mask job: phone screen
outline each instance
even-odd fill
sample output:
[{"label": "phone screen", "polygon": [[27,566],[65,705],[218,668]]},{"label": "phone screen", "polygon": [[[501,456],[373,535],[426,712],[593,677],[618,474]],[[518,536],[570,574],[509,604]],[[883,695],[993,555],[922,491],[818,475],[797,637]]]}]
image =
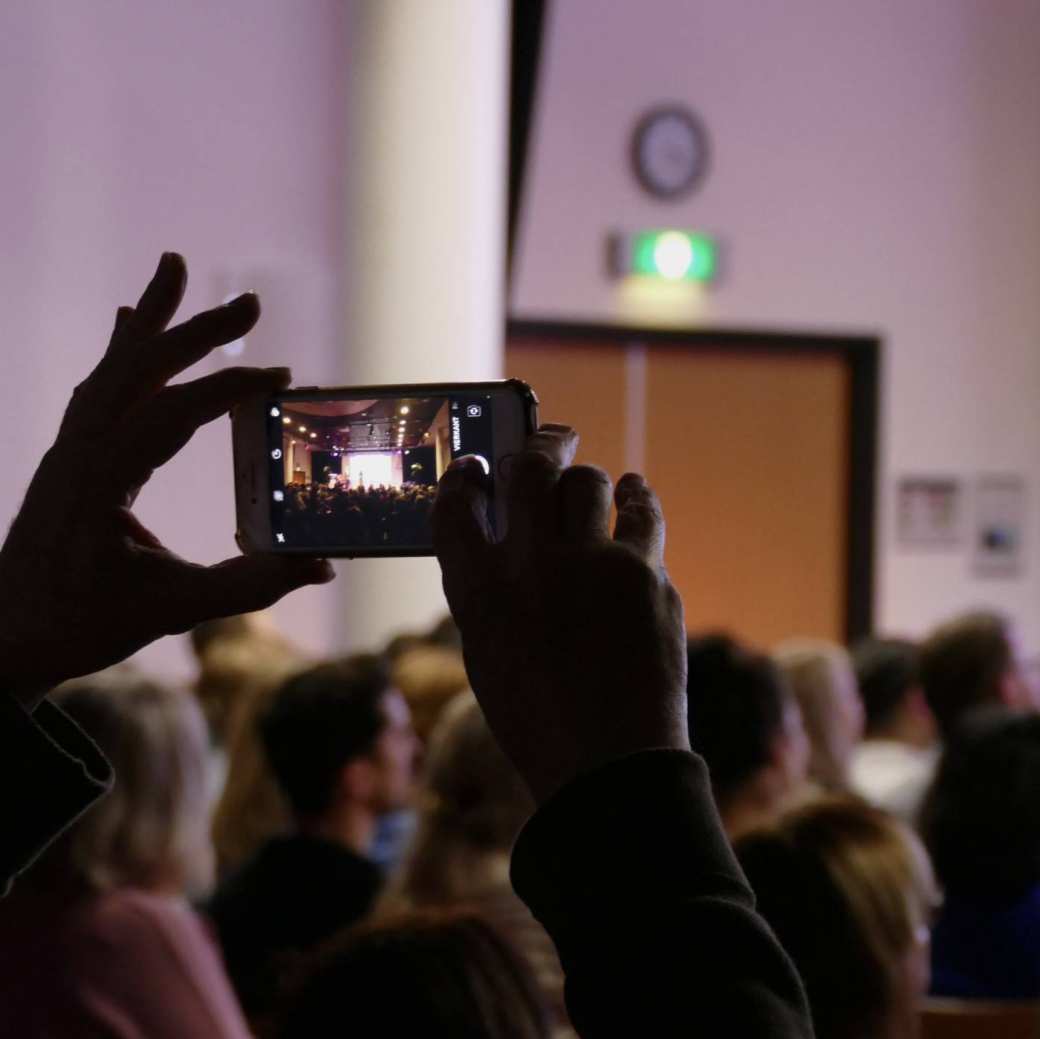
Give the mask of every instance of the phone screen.
[{"label": "phone screen", "polygon": [[[478,394],[458,396],[356,398],[326,395],[273,397],[267,404],[267,445],[270,462],[271,529],[276,546],[313,550],[422,548],[432,545],[430,517],[438,480],[454,457],[476,455],[491,476],[494,462],[492,395]],[[494,510],[489,508],[489,522],[494,532]]]}]

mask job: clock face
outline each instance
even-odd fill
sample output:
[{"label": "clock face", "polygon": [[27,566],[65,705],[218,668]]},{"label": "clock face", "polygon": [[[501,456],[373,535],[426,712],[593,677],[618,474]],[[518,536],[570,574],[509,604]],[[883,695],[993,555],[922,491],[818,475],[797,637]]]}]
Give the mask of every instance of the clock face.
[{"label": "clock face", "polygon": [[636,175],[643,187],[656,197],[669,199],[680,197],[693,189],[706,173],[708,156],[707,136],[693,113],[679,106],[669,106],[652,110],[639,121],[633,137],[633,159]]}]

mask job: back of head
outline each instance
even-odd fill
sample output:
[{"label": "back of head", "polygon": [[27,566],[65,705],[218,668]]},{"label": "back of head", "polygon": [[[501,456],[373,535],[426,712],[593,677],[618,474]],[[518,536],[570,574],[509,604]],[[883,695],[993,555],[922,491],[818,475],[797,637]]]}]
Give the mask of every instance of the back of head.
[{"label": "back of head", "polygon": [[948,892],[965,896],[979,902],[1012,903],[1040,881],[1040,717],[1017,715],[1000,708],[989,708],[966,719],[945,750],[922,812],[921,827],[941,884]]},{"label": "back of head", "polygon": [[[384,919],[350,931],[326,948],[300,980],[287,1001],[276,1033],[279,1039],[311,1039],[315,1036],[421,1036],[450,1039],[547,1039],[550,1030],[530,972],[494,930],[478,916],[467,912],[427,910]],[[341,1029],[335,1029],[330,1022],[342,1021]]]},{"label": "back of head", "polygon": [[230,745],[241,715],[250,712],[251,697],[280,683],[304,662],[300,654],[262,615],[249,614],[206,622],[191,631],[191,638],[200,668],[192,687],[203,708],[214,743]]},{"label": "back of head", "polygon": [[918,664],[919,650],[916,644],[908,640],[889,638],[868,638],[858,642],[851,653],[859,692],[865,711],[865,732],[868,737],[874,736],[885,729],[895,718],[918,683]]},{"label": "back of head", "polygon": [[716,798],[722,803],[771,762],[777,737],[783,732],[785,707],[791,696],[780,673],[768,658],[745,649],[727,635],[712,634],[690,639],[688,643],[688,717],[691,746],[707,763]]},{"label": "back of head", "polygon": [[[832,798],[814,802],[787,814],[775,827],[747,835],[736,843],[737,856],[754,891],[758,908],[794,961],[806,986],[819,1039],[862,1039],[902,1035],[917,1015],[917,1001],[927,985],[927,944],[921,937],[935,893],[927,857],[912,833],[881,812],[852,799]],[[915,951],[919,955],[912,971],[907,968]]]},{"label": "back of head", "polygon": [[1002,702],[1002,682],[1015,663],[1006,619],[995,613],[981,611],[963,615],[940,626],[929,636],[921,648],[920,677],[924,694],[944,737],[949,737],[963,718],[977,707]]},{"label": "back of head", "polygon": [[332,802],[343,767],[352,760],[371,754],[387,721],[383,704],[390,687],[387,669],[381,658],[374,655],[358,655],[341,660],[320,664],[290,677],[277,692],[260,721],[261,736],[268,762],[279,785],[297,818],[316,818],[326,811]]},{"label": "back of head", "polygon": [[52,862],[68,880],[98,891],[130,886],[153,890],[202,893],[212,880],[212,853],[208,838],[207,734],[201,713],[191,694],[171,690],[125,666],[62,685],[52,697],[95,741],[112,764],[118,778],[111,793],[90,809],[55,847]]},{"label": "back of head", "polygon": [[423,643],[401,652],[393,662],[391,674],[394,686],[400,690],[408,703],[416,733],[425,742],[429,740],[444,708],[454,697],[468,688],[468,680],[460,651],[452,648]]},{"label": "back of head", "polygon": [[848,770],[851,754],[863,733],[863,709],[856,687],[855,676],[849,654],[840,646],[819,639],[794,639],[780,644],[774,652],[774,657],[788,681],[800,706],[811,747],[809,776],[826,790],[841,792],[848,788]]},{"label": "back of head", "polygon": [[534,802],[519,774],[498,746],[472,693],[458,695],[445,711],[428,747],[418,832],[401,877],[402,892],[408,902],[417,905],[447,903],[481,895],[480,886],[489,880],[481,872],[480,863],[488,856],[506,856],[525,821],[534,810]]}]

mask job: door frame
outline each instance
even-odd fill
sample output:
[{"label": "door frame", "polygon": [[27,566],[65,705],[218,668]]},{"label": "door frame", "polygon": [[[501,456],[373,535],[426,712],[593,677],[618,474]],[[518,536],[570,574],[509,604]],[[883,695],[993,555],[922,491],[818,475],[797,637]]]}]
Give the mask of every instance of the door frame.
[{"label": "door frame", "polygon": [[620,346],[635,343],[703,351],[725,351],[739,354],[810,355],[837,357],[849,372],[849,412],[846,436],[846,535],[844,629],[848,643],[873,633],[875,564],[875,540],[881,341],[879,335],[841,335],[793,332],[696,328],[652,328],[523,318],[507,320],[506,342],[521,339],[594,345],[614,343]]}]

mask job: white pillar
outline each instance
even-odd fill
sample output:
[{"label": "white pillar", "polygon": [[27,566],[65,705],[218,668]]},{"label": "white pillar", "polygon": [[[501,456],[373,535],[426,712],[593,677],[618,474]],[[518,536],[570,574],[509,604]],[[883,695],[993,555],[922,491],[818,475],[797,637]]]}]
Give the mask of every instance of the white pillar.
[{"label": "white pillar", "polygon": [[[351,68],[347,166],[347,243],[350,259],[343,372],[344,384],[500,378],[502,357],[508,95],[508,2],[498,0],[355,0],[349,45]],[[429,626],[446,608],[433,559],[347,560],[337,566],[344,610],[343,641],[349,648],[373,648],[397,631]]]}]

